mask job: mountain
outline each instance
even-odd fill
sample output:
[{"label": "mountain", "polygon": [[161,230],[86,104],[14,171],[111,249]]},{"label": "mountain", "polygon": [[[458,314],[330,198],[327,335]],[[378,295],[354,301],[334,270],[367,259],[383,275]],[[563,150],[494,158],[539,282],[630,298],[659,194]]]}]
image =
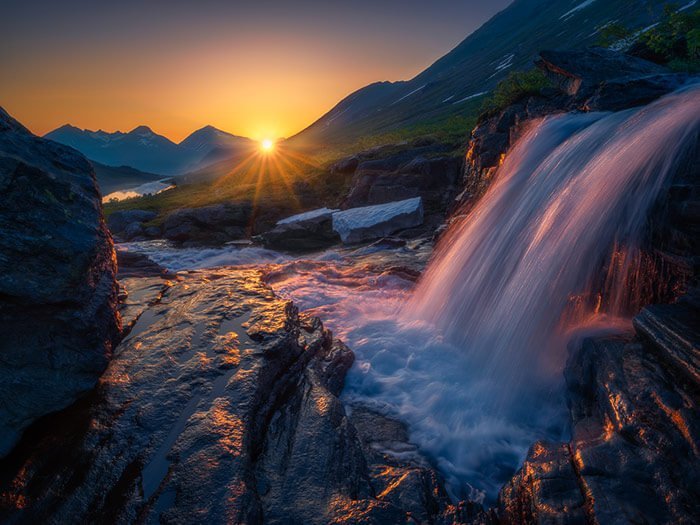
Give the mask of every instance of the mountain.
[{"label": "mountain", "polygon": [[103,196],[116,191],[128,189],[150,182],[157,181],[163,179],[162,175],[141,171],[129,166],[108,166],[95,161],[90,161],[94,169],[97,181]]},{"label": "mountain", "polygon": [[[644,28],[658,20],[667,0],[515,0],[511,5],[493,17],[449,52],[411,80],[395,82],[379,82],[366,86],[348,96],[317,121],[294,137],[289,142],[308,145],[349,142],[365,135],[377,134],[424,123],[439,122],[453,115],[471,115],[477,110],[485,94],[512,71],[532,68],[533,59],[541,49],[578,48],[594,44],[601,29],[614,21],[630,27]],[[687,9],[697,1],[692,1],[682,7]]]},{"label": "mountain", "polygon": [[46,134],[45,138],[73,147],[89,158],[100,164],[111,167],[128,166],[140,171],[163,175],[174,175],[202,167],[208,161],[207,156],[213,151],[220,152],[216,160],[234,155],[237,151],[253,143],[248,139],[232,135],[210,126],[197,130],[178,144],[155,132],[146,126],[139,126],[127,133],[84,130],[68,124]]},{"label": "mountain", "polygon": [[215,149],[229,149],[238,147],[251,145],[252,141],[245,137],[237,136],[208,125],[194,132],[179,143],[179,146],[195,151],[208,153]]}]

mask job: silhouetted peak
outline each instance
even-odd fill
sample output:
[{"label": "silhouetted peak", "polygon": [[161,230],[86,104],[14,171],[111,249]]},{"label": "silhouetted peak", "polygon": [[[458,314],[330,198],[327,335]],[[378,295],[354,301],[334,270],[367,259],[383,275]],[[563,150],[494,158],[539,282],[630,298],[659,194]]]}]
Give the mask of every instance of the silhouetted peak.
[{"label": "silhouetted peak", "polygon": [[140,125],[129,132],[130,134],[141,135],[156,135],[150,127],[144,125]]}]

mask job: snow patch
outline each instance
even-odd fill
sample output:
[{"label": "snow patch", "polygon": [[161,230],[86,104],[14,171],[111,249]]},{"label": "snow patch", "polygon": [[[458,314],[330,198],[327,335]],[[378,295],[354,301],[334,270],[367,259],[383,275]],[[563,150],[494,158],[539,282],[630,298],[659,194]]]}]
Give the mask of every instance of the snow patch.
[{"label": "snow patch", "polygon": [[495,69],[497,72],[512,66],[512,62],[515,56],[516,55],[512,53],[507,55],[506,55],[496,67]]},{"label": "snow patch", "polygon": [[401,101],[425,88],[427,84],[425,84],[403,96],[394,102],[393,101],[392,105],[396,104]]},{"label": "snow patch", "polygon": [[589,6],[594,3],[595,0],[587,0],[571,9],[565,13],[560,17],[560,20],[565,19],[566,19],[572,16],[577,12]]},{"label": "snow patch", "polygon": [[458,104],[478,97],[483,95],[487,93],[486,91],[482,91],[484,92],[479,92],[468,96],[461,99],[457,101],[453,102],[453,104]]}]

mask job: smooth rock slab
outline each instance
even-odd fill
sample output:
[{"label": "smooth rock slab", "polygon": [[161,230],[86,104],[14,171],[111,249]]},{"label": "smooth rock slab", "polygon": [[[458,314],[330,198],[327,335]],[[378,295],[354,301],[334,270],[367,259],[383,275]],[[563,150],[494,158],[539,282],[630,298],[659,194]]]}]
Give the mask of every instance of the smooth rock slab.
[{"label": "smooth rock slab", "polygon": [[[291,303],[275,297],[257,269],[220,269],[179,274],[177,279],[160,288],[158,302],[144,309],[121,345],[93,397],[36,427],[15,453],[0,463],[0,520],[4,523],[158,522],[167,523],[403,523],[435,520],[444,512],[452,512],[435,471],[397,460],[380,471],[377,456],[370,456],[338,397],[353,356],[349,349],[325,330],[318,319],[299,315]],[[137,278],[128,278],[132,289],[129,313],[139,312],[138,299],[153,301],[153,278],[149,276],[144,294]]]},{"label": "smooth rock slab", "polygon": [[417,197],[409,199],[377,205],[349,209],[344,211],[334,213],[332,217],[333,228],[340,236],[343,243],[355,243],[387,236],[400,230],[415,227],[421,225],[423,221],[423,213],[422,198]]}]

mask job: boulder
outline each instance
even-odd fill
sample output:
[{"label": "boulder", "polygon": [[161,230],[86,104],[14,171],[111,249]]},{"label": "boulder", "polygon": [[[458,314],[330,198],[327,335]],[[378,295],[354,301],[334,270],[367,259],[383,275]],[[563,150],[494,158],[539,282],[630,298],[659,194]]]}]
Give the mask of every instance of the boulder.
[{"label": "boulder", "polygon": [[343,243],[350,244],[383,237],[404,229],[416,227],[423,223],[423,207],[421,197],[372,206],[354,208],[334,213],[332,217],[333,228],[339,235]]},{"label": "boulder", "polygon": [[653,75],[636,78],[625,78],[606,81],[596,88],[590,98],[586,100],[584,108],[589,111],[618,111],[632,107],[645,105],[678,88],[688,81],[690,75],[683,73],[669,74]]},{"label": "boulder", "polygon": [[356,156],[352,156],[340,160],[331,165],[330,170],[331,174],[336,175],[342,174],[340,175],[350,174],[354,173],[359,163],[359,158]]},{"label": "boulder", "polygon": [[285,218],[277,222],[276,227],[261,236],[265,245],[274,249],[302,252],[324,248],[340,242],[340,238],[332,227],[332,214],[337,211],[325,207]]},{"label": "boulder", "polygon": [[249,236],[252,208],[249,202],[240,202],[214,205],[196,208],[185,208],[174,211],[166,216],[163,225],[163,236],[172,241],[204,244],[221,244],[231,240],[244,238]]},{"label": "boulder", "polygon": [[499,498],[500,517],[503,523],[694,523],[700,512],[700,430],[697,419],[697,406],[700,378],[698,371],[700,339],[696,326],[700,311],[695,300],[682,300],[675,304],[649,307],[634,320],[638,337],[614,336],[587,339],[572,352],[565,370],[568,402],[571,416],[572,438],[568,444],[538,443],[533,447],[523,467],[501,492]]},{"label": "boulder", "polygon": [[608,49],[595,47],[583,50],[563,51],[546,50],[540,52],[539,59],[535,62],[559,88],[570,95],[586,95],[591,93],[593,89],[602,83],[617,79],[625,78],[629,79],[661,74],[669,72],[666,68],[645,60]]},{"label": "boulder", "polygon": [[96,395],[35,430],[31,440],[0,467],[0,511],[5,521],[33,523],[56,522],[178,523],[193,521],[212,523],[307,523],[311,525],[365,523],[453,523],[468,505],[450,506],[441,480],[428,463],[406,457],[405,450],[417,450],[407,442],[407,432],[399,423],[355,407],[350,418],[338,396],[354,355],[314,318],[299,314],[289,302],[276,297],[256,269],[231,268],[182,274],[165,286],[146,278],[149,294],[144,294],[140,279],[129,279],[133,292],[127,316],[139,315],[104,376]]},{"label": "boulder", "polygon": [[151,221],[157,217],[157,213],[152,211],[138,210],[125,210],[117,211],[109,215],[107,219],[107,224],[112,234],[116,235],[125,240],[131,240],[139,236],[144,234],[144,229],[143,224],[147,222]]},{"label": "boulder", "polygon": [[358,169],[352,181],[348,194],[343,202],[343,206],[348,208],[379,204],[421,196],[425,205],[428,210],[444,210],[449,202],[453,199],[462,168],[462,159],[454,156],[425,157],[421,154],[409,158],[392,171]]},{"label": "boulder", "polygon": [[0,108],[0,258],[0,457],[9,452],[27,426],[39,417],[67,406],[93,387],[108,362],[121,326],[116,312],[117,286],[115,281],[116,263],[112,240],[103,218],[100,195],[90,163],[79,153],[71,148],[34,136]]}]

